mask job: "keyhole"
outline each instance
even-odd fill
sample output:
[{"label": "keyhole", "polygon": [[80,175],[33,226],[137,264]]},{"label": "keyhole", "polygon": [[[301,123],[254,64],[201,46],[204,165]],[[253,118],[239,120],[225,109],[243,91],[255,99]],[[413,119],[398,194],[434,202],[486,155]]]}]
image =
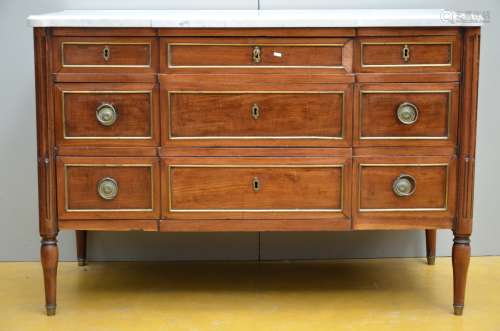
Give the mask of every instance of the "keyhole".
[{"label": "keyhole", "polygon": [[110,56],[110,50],[108,46],[105,46],[103,50],[103,57],[106,62],[109,60]]},{"label": "keyhole", "polygon": [[410,57],[410,50],[408,46],[409,45],[404,45],[402,52],[402,57],[405,62],[408,62]]},{"label": "keyhole", "polygon": [[258,192],[260,189],[260,185],[261,187],[259,179],[256,177],[255,176],[252,182],[252,185],[254,192]]},{"label": "keyhole", "polygon": [[255,46],[252,52],[252,58],[254,63],[260,63],[261,61],[261,50],[259,46]]},{"label": "keyhole", "polygon": [[251,107],[251,112],[253,119],[257,120],[259,118],[260,114],[260,108],[257,104],[253,104],[252,109]]}]

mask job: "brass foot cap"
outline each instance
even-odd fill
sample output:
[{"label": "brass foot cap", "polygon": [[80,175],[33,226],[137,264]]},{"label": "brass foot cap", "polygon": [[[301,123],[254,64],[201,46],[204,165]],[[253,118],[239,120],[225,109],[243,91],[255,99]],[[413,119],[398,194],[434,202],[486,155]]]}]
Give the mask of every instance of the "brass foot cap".
[{"label": "brass foot cap", "polygon": [[435,256],[429,256],[428,255],[427,260],[428,265],[434,265],[435,263]]},{"label": "brass foot cap", "polygon": [[46,308],[46,312],[47,316],[52,316],[56,314],[56,305],[47,305]]},{"label": "brass foot cap", "polygon": [[86,259],[80,258],[78,258],[78,266],[86,266],[87,264],[87,263]]},{"label": "brass foot cap", "polygon": [[462,305],[454,305],[454,314],[458,316],[461,316],[463,313],[464,306]]}]

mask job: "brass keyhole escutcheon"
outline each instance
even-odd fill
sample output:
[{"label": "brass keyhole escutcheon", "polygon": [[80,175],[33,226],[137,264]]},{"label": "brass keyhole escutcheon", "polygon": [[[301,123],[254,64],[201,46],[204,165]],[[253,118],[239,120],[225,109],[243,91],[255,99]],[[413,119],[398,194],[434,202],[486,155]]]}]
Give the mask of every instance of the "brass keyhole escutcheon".
[{"label": "brass keyhole escutcheon", "polygon": [[103,49],[103,57],[106,62],[109,60],[110,56],[110,50],[108,46],[105,46]]},{"label": "brass keyhole escutcheon", "polygon": [[251,108],[251,115],[254,120],[257,120],[260,116],[260,109],[259,105],[255,104],[253,104]]},{"label": "brass keyhole escutcheon", "polygon": [[261,56],[261,52],[262,52],[260,47],[259,46],[255,46],[253,49],[252,54],[252,59],[254,63],[260,63],[262,59]]},{"label": "brass keyhole escutcheon", "polygon": [[257,178],[259,177],[254,177],[252,181],[252,188],[254,192],[259,192],[261,188],[261,184],[259,179]]},{"label": "brass keyhole escutcheon", "polygon": [[402,50],[402,57],[404,62],[408,62],[410,58],[410,50],[408,46],[408,45],[405,44]]}]

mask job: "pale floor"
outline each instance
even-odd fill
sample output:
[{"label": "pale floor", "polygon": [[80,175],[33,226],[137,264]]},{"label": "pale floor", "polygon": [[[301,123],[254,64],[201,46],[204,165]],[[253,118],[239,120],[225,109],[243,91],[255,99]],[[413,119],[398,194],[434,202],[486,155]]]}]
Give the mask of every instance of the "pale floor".
[{"label": "pale floor", "polygon": [[85,267],[79,267],[74,263],[61,263],[59,269],[58,300],[58,314],[53,317],[44,316],[41,266],[37,263],[0,263],[0,331],[48,330],[53,331],[89,331],[166,330],[170,331],[251,330],[279,331],[310,330],[411,330],[428,331],[465,330],[500,331],[500,257],[472,258],[464,316],[459,317],[452,315],[452,272],[450,258],[438,258],[435,266],[427,266],[423,259],[344,260],[328,262],[202,263],[91,263]]}]

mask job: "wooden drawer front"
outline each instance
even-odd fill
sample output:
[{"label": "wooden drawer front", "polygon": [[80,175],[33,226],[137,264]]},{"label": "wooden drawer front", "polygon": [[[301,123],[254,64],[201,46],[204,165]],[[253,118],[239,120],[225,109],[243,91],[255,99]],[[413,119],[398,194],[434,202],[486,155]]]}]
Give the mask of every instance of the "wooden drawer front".
[{"label": "wooden drawer front", "polygon": [[420,71],[460,71],[460,57],[461,51],[459,38],[455,36],[432,36],[428,37],[395,37],[373,38],[363,38],[359,40],[359,71],[364,72],[389,71],[409,71],[413,72]]},{"label": "wooden drawer front", "polygon": [[56,89],[56,114],[55,118],[58,144],[65,145],[104,145],[119,146],[142,145],[157,145],[159,141],[157,88],[151,84],[57,84]]},{"label": "wooden drawer front", "polygon": [[92,72],[103,71],[131,71],[150,72],[155,71],[157,56],[156,40],[154,38],[132,37],[123,38],[117,37],[67,37],[63,38],[54,38],[54,60],[56,72],[75,72],[88,71]]},{"label": "wooden drawer front", "polygon": [[459,92],[458,83],[446,83],[444,84],[365,84],[359,86],[359,108],[356,114],[355,124],[357,133],[356,144],[363,145],[454,145],[456,141],[456,131],[458,118]]},{"label": "wooden drawer front", "polygon": [[183,70],[205,71],[236,70],[240,72],[249,70],[253,72],[257,69],[271,69],[275,71],[280,69],[314,69],[351,71],[352,61],[350,57],[352,53],[352,42],[348,39],[314,38],[229,38],[165,38],[162,42],[162,71]]},{"label": "wooden drawer front", "polygon": [[341,85],[337,90],[317,91],[207,91],[168,91],[168,101],[169,143],[174,144],[212,144],[220,145],[243,144],[262,145],[289,144],[312,145],[332,145],[347,144],[346,138],[344,117],[350,115],[350,110],[345,111],[346,105],[345,98],[351,96],[351,88],[346,85]]},{"label": "wooden drawer front", "polygon": [[314,159],[244,158],[204,159],[186,158],[167,158],[164,164],[167,193],[163,196],[168,199],[165,212],[167,218],[302,218],[320,218],[333,217],[346,219],[349,207],[346,201],[348,194],[347,190],[350,168],[348,160],[333,158]]},{"label": "wooden drawer front", "polygon": [[440,217],[449,221],[455,212],[455,193],[456,169],[454,156],[446,156],[442,157],[361,157],[355,159],[355,188],[357,203],[357,215],[363,217],[396,217],[401,219],[419,217]]},{"label": "wooden drawer front", "polygon": [[57,170],[57,184],[59,217],[63,219],[107,219],[111,218],[128,219],[143,219],[159,217],[159,172],[158,161],[154,158],[97,158],[63,157],[58,159]]}]

